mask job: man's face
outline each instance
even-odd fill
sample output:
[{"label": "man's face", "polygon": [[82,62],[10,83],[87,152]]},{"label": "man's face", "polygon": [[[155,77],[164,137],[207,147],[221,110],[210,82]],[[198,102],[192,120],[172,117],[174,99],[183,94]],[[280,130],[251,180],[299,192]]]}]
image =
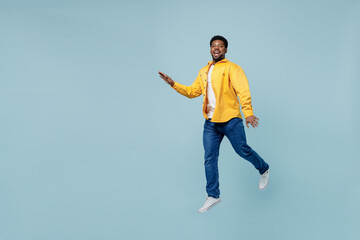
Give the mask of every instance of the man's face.
[{"label": "man's face", "polygon": [[210,48],[210,52],[214,61],[218,61],[224,59],[225,57],[225,53],[227,53],[227,48],[225,48],[225,43],[223,41],[219,40],[214,40],[212,43]]}]

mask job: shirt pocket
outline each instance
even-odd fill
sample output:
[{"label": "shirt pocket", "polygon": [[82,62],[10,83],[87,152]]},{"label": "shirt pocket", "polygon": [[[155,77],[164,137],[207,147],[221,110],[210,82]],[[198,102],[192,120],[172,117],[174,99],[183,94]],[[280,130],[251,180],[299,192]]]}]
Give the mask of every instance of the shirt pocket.
[{"label": "shirt pocket", "polygon": [[222,71],[217,71],[212,73],[211,80],[211,81],[213,88],[215,88],[220,89],[220,88],[223,84],[223,82],[225,78],[225,71],[221,70]]}]

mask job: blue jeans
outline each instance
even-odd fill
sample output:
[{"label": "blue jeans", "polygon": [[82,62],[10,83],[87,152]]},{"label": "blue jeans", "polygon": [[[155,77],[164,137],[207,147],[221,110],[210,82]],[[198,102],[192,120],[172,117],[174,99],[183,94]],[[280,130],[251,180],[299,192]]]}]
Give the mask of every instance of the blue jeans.
[{"label": "blue jeans", "polygon": [[216,123],[206,120],[204,125],[203,142],[205,153],[205,171],[207,183],[206,188],[208,196],[217,198],[220,196],[219,183],[218,164],[219,148],[224,135],[228,138],[232,146],[238,155],[252,163],[261,175],[268,170],[269,166],[251,147],[247,145],[243,123],[241,118],[233,118],[227,122],[221,123]]}]

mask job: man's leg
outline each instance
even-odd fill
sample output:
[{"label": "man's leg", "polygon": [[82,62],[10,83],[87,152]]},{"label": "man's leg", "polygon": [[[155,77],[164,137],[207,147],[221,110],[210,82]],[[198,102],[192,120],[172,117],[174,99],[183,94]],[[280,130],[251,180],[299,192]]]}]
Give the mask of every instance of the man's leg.
[{"label": "man's leg", "polygon": [[226,125],[224,130],[225,134],[228,138],[237,154],[238,154],[243,158],[247,160],[253,164],[255,168],[259,171],[260,174],[264,174],[269,168],[269,166],[252,148],[248,145],[247,145],[245,132],[243,124],[242,119],[238,118],[232,118]]},{"label": "man's leg", "polygon": [[224,135],[216,130],[216,124],[206,120],[204,126],[203,138],[203,142],[205,153],[204,157],[206,162],[204,164],[207,183],[206,188],[207,193],[209,197],[219,198],[220,194],[219,183],[218,164],[219,148]]}]

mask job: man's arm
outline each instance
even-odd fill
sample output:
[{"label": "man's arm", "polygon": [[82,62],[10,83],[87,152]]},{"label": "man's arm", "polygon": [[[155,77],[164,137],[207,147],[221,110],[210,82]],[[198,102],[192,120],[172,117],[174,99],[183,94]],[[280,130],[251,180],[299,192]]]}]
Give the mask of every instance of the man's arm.
[{"label": "man's arm", "polygon": [[176,82],[170,77],[167,75],[161,72],[159,72],[159,76],[167,83],[178,92],[183,95],[189,98],[193,98],[197,97],[202,94],[201,84],[200,83],[201,79],[200,78],[200,73],[198,76],[191,86],[186,86]]},{"label": "man's arm", "polygon": [[247,78],[243,70],[240,67],[236,69],[230,75],[230,80],[239,98],[242,110],[245,116],[246,121],[246,125],[249,129],[249,122],[253,128],[257,127],[259,123],[259,119],[253,114],[253,110],[251,102],[251,98],[249,86]]}]

